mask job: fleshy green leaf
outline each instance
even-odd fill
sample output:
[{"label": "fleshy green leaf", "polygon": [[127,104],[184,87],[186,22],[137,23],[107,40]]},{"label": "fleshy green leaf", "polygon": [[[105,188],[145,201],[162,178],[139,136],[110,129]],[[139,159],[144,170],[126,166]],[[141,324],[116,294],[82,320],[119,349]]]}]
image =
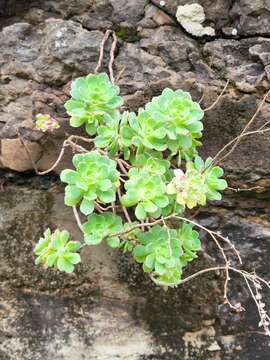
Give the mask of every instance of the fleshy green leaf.
[{"label": "fleshy green leaf", "polygon": [[65,204],[69,206],[71,206],[75,205],[79,203],[81,199],[83,194],[81,190],[75,186],[73,185],[67,185],[65,189]]},{"label": "fleshy green leaf", "polygon": [[65,258],[63,254],[62,256],[59,257],[57,262],[57,266],[59,270],[68,273],[72,273],[74,269],[74,265]]},{"label": "fleshy green leaf", "polygon": [[70,263],[74,265],[79,263],[81,260],[80,255],[76,253],[69,253],[65,255],[65,259],[70,262]]},{"label": "fleshy green leaf", "polygon": [[142,204],[138,204],[135,209],[135,217],[136,215],[137,219],[141,220],[144,220],[146,216],[146,212]]},{"label": "fleshy green leaf", "polygon": [[84,215],[88,215],[91,214],[94,210],[94,202],[92,201],[90,201],[84,198],[82,202],[81,201],[80,210]]},{"label": "fleshy green leaf", "polygon": [[74,185],[76,182],[78,178],[78,176],[77,172],[73,170],[66,169],[61,172],[60,177],[61,181],[67,183],[71,185]]},{"label": "fleshy green leaf", "polygon": [[107,239],[107,243],[110,247],[114,248],[118,248],[120,244],[120,240],[119,237],[111,237]]},{"label": "fleshy green leaf", "polygon": [[99,236],[96,234],[92,234],[90,235],[85,235],[84,238],[84,242],[89,245],[96,245],[102,242],[103,238],[99,235]]}]

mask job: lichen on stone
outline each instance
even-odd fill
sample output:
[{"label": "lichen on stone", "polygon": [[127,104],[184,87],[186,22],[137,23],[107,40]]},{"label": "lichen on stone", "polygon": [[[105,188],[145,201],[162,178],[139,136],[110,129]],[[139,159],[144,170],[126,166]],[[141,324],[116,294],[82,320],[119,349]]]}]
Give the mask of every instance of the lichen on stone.
[{"label": "lichen on stone", "polygon": [[177,21],[180,23],[187,32],[195,36],[200,37],[206,35],[211,36],[215,36],[215,29],[209,26],[204,27],[202,24],[205,20],[205,15],[203,7],[200,4],[194,3],[192,4],[187,4],[183,6],[178,6],[176,14]]}]

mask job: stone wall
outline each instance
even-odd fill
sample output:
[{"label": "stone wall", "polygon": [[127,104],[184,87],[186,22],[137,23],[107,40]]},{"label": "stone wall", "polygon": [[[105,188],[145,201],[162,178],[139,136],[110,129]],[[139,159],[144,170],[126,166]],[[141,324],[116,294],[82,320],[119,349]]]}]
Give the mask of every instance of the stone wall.
[{"label": "stone wall", "polygon": [[[83,253],[83,262],[73,275],[57,274],[34,267],[32,248],[44,229],[49,225],[68,229],[76,239],[80,237],[70,210],[63,205],[63,188],[54,174],[42,177],[33,176],[32,165],[18,137],[23,137],[40,169],[47,169],[56,158],[65,135],[75,132],[69,126],[63,104],[68,97],[71,79],[94,71],[99,55],[99,46],[105,30],[113,29],[118,37],[114,68],[116,74],[123,70],[119,83],[127,109],[137,109],[166,87],[179,88],[190,91],[194,99],[200,99],[204,92],[202,107],[207,108],[219,94],[229,78],[230,83],[226,92],[216,107],[205,115],[204,144],[200,151],[203,156],[214,155],[221,147],[238,134],[253,114],[260,100],[269,88],[270,76],[270,3],[266,0],[199,0],[207,15],[205,24],[215,28],[215,37],[196,38],[187,33],[175,20],[177,5],[191,4],[193,0],[166,0],[162,7],[159,0],[130,0],[0,0],[0,136],[1,142],[0,169],[0,360],[81,360],[85,359],[110,360],[118,359],[143,360],[183,359],[218,360],[269,360],[270,352],[267,339],[257,333],[258,319],[255,308],[241,279],[233,277],[231,295],[233,302],[241,301],[248,311],[237,315],[222,303],[223,274],[210,274],[180,287],[166,292],[154,286],[130,258],[103,246],[87,249]],[[228,181],[232,187],[261,186],[262,190],[232,194],[228,192],[220,203],[213,204],[199,213],[197,219],[200,223],[229,235],[241,251],[245,260],[244,266],[267,277],[269,273],[270,240],[269,189],[270,185],[269,136],[266,134],[245,139],[224,164]],[[34,115],[41,113],[49,113],[60,121],[62,127],[52,136],[42,135],[33,128]],[[213,245],[205,235],[204,249],[196,263],[190,267],[187,273],[221,262]],[[270,119],[270,105],[267,101],[256,121],[255,128]],[[108,64],[110,43],[105,47],[104,72]],[[69,164],[70,153],[56,171]]]}]

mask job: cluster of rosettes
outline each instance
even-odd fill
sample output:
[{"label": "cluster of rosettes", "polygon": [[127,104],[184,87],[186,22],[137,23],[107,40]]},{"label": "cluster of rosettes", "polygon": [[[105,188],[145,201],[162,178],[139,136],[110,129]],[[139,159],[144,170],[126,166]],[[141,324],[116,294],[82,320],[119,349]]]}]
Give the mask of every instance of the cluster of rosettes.
[{"label": "cluster of rosettes", "polygon": [[[119,110],[124,101],[119,95],[119,88],[111,83],[106,73],[79,78],[72,82],[71,97],[64,106],[71,117],[70,124],[74,127],[85,126],[86,132],[93,137],[94,149],[86,153],[78,154],[73,157],[74,169],[63,170],[60,177],[65,184],[65,204],[69,206],[79,206],[81,212],[88,217],[82,227],[85,245],[99,245],[104,239],[110,247],[120,248],[133,254],[135,260],[142,263],[145,272],[151,272],[153,278],[166,284],[176,284],[180,281],[183,267],[190,261],[194,259],[201,246],[197,233],[190,224],[185,223],[179,228],[174,228],[172,223],[168,225],[165,221],[184,211],[186,207],[190,209],[198,205],[205,205],[207,200],[221,200],[221,195],[219,191],[225,189],[228,184],[222,178],[223,172],[221,168],[212,165],[212,159],[207,159],[205,163],[197,154],[196,148],[200,145],[203,127],[202,120],[204,114],[199,105],[193,101],[188,93],[178,90],[165,89],[160,96],[156,97],[136,114],[126,111],[121,114]],[[69,241],[69,235],[66,231],[52,233],[48,230],[35,248],[38,263],[67,272],[73,271],[74,265],[81,260],[76,252],[80,247],[79,243]],[[160,224],[148,229],[145,223],[143,232],[140,228],[141,224],[136,220],[153,222],[153,218],[157,219]],[[45,116],[39,118],[40,128],[50,120]],[[182,160],[184,160],[185,172],[179,168]],[[128,222],[123,224],[124,212]],[[104,213],[99,214],[93,213],[95,209]],[[102,212],[111,209],[113,212]],[[111,204],[106,208],[105,204]]]},{"label": "cluster of rosettes", "polygon": [[179,151],[183,159],[186,156],[192,157],[196,152],[196,147],[201,144],[198,140],[202,135],[203,125],[201,121],[204,114],[199,105],[192,101],[190,94],[180,90],[174,91],[170,89],[165,89],[160,96],[153,98],[151,102],[146,105],[144,109],[140,109],[138,114],[125,112],[120,114],[119,109],[123,103],[123,99],[119,96],[119,88],[111,83],[107,75],[103,73],[98,75],[89,75],[75,80],[72,84],[71,94],[72,98],[66,102],[65,106],[68,113],[71,117],[70,122],[71,126],[78,127],[85,124],[88,135],[97,135],[95,142],[96,146],[102,148],[106,148],[111,156],[115,155],[119,150],[123,151],[126,159],[130,157],[130,147],[132,146],[160,151],[164,151],[168,149],[173,153],[178,153]]},{"label": "cluster of rosettes", "polygon": [[167,193],[171,195],[176,195],[176,199],[177,203],[190,209],[198,205],[205,205],[207,200],[221,200],[221,195],[219,191],[224,190],[227,186],[227,182],[223,179],[219,179],[223,174],[223,170],[219,167],[215,166],[215,167],[208,166],[211,162],[212,159],[207,159],[205,165],[202,158],[196,157],[194,162],[188,162],[186,166],[187,168],[185,173],[180,169],[174,170],[174,177],[167,186]]},{"label": "cluster of rosettes", "polygon": [[116,190],[119,185],[119,173],[116,167],[116,162],[105,155],[101,155],[96,150],[85,154],[76,154],[73,158],[73,164],[77,170],[68,170],[70,169],[63,170],[60,176],[61,181],[68,184],[65,189],[65,204],[69,206],[80,204],[80,209],[83,214],[87,215],[93,212],[95,206],[95,202],[106,203],[114,202],[116,198]]}]

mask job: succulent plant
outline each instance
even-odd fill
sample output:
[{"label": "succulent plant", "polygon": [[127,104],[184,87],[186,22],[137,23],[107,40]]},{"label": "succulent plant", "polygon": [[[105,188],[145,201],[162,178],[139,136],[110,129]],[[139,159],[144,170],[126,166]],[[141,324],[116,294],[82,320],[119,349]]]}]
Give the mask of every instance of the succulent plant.
[{"label": "succulent plant", "polygon": [[[212,159],[207,159],[205,163],[197,154],[197,149],[203,128],[202,118],[204,114],[199,105],[193,101],[189,93],[179,90],[165,89],[160,96],[156,97],[137,113],[119,110],[124,100],[119,95],[119,88],[111,83],[106,74],[83,76],[72,82],[71,98],[65,105],[68,113],[71,117],[70,124],[75,127],[84,126],[94,144],[94,149],[88,152],[74,155],[73,160],[74,169],[64,169],[60,177],[62,182],[66,183],[65,192],[65,205],[70,206],[79,206],[81,213],[87,216],[87,221],[80,227],[84,234],[85,245],[99,244],[104,240],[110,247],[119,248],[126,252],[133,253],[134,259],[143,264],[144,271],[150,272],[162,282],[176,284],[181,279],[182,269],[190,261],[194,259],[201,246],[197,233],[190,224],[183,223],[180,229],[176,228],[174,223],[165,224],[164,218],[176,216],[183,213],[186,207],[190,209],[198,205],[205,205],[208,200],[219,200],[221,196],[219,191],[225,189],[228,184],[222,178],[223,172],[221,168],[212,165]],[[48,232],[45,238],[37,246],[39,256],[37,261],[56,266],[52,257],[46,258],[51,237],[61,237],[57,231],[55,236]],[[136,220],[152,224],[147,227]],[[80,215],[75,213],[77,221],[80,225]],[[49,119],[41,117],[42,121]],[[113,212],[106,211],[113,208]],[[152,219],[157,219],[158,224]]]},{"label": "succulent plant", "polygon": [[137,118],[137,122],[132,122],[131,127],[137,132],[137,137],[135,137],[135,144],[139,142],[147,148],[162,151],[168,149],[175,153],[179,151],[190,156],[195,154],[196,146],[200,145],[199,139],[202,135],[203,125],[201,121],[204,114],[198,103],[193,102],[189,93],[180,90],[174,91],[170,89],[165,89],[160,96],[154,98],[146,105],[145,110],[140,110]]},{"label": "succulent plant", "polygon": [[93,212],[95,205],[95,201],[102,203],[110,203],[116,200],[116,190],[119,185],[119,173],[116,168],[116,162],[105,155],[101,155],[96,151],[92,151],[85,154],[76,154],[73,158],[73,164],[77,170],[71,170],[67,169],[63,170],[60,176],[61,181],[68,184],[65,189],[65,204],[69,206],[80,204],[80,209],[83,214],[87,215]]},{"label": "succulent plant", "polygon": [[60,128],[60,125],[58,121],[50,116],[49,114],[37,114],[36,117],[36,122],[35,124],[37,129],[41,130],[43,132],[49,131],[51,132],[55,130],[56,129]]},{"label": "succulent plant", "polygon": [[119,150],[123,151],[126,159],[130,158],[129,157],[130,151],[129,147],[132,145],[133,132],[131,128],[127,125],[128,119],[135,116],[135,113],[130,113],[126,111],[121,116],[119,112],[115,112],[112,116],[106,115],[104,117],[105,121],[105,125],[100,125],[97,130],[97,136],[95,139],[95,145],[99,148],[107,148],[109,156],[113,156],[117,154]]},{"label": "succulent plant", "polygon": [[225,179],[219,179],[223,174],[223,170],[218,166],[212,167],[208,165],[211,163],[211,158],[207,159],[205,164],[201,158],[197,156],[194,162],[189,161],[186,165],[187,169],[185,173],[180,169],[174,170],[174,177],[167,186],[167,193],[171,195],[176,194],[176,201],[181,205],[185,207],[186,206],[190,209],[198,205],[205,205],[207,200],[221,200],[221,195],[217,190],[224,190],[227,186]]},{"label": "succulent plant", "polygon": [[72,98],[65,103],[65,107],[68,113],[71,117],[70,121],[70,125],[74,127],[79,127],[85,124],[86,132],[90,135],[95,135],[99,125],[106,123],[105,115],[113,115],[120,108],[123,103],[122,97],[118,96],[120,91],[118,86],[111,84],[107,74],[103,73],[102,74],[94,75],[91,74],[85,77],[78,78],[72,82],[71,93]]},{"label": "succulent plant", "polygon": [[120,243],[120,240],[118,236],[110,236],[123,230],[123,226],[121,217],[114,214],[110,212],[106,212],[106,213],[98,215],[99,214],[92,214],[88,216],[87,221],[83,226],[85,234],[84,239],[85,243],[89,245],[96,245],[102,242],[103,238],[107,240],[107,244],[112,248],[119,247]]},{"label": "succulent plant", "polygon": [[158,277],[159,280],[170,283],[176,283],[181,279],[182,269],[187,263],[196,256],[195,252],[200,250],[201,245],[198,239],[198,233],[192,229],[192,225],[184,223],[180,229],[171,229],[164,226],[156,225],[146,232],[140,232],[138,235],[139,244],[133,250],[133,255],[135,260],[140,263],[143,263],[143,268],[144,272],[151,272]]},{"label": "succulent plant", "polygon": [[148,150],[149,151],[145,151],[141,152],[137,151],[135,156],[131,159],[132,165],[137,168],[143,168],[153,175],[166,175],[168,172],[170,167],[170,163],[168,160],[164,159],[161,153],[160,152]]},{"label": "succulent plant", "polygon": [[39,241],[35,247],[34,252],[37,257],[36,260],[36,264],[43,264],[46,268],[50,267],[54,267],[54,268],[64,272],[71,273],[74,269],[74,265],[78,264],[81,261],[80,256],[77,252],[80,249],[81,245],[79,242],[73,241],[69,241],[70,234],[66,230],[60,231],[57,229],[53,234],[49,228],[44,232],[43,237]]},{"label": "succulent plant", "polygon": [[166,192],[166,185],[163,177],[159,175],[153,174],[148,170],[144,168],[141,169],[133,168],[129,171],[129,180],[126,181],[124,186],[127,191],[125,195],[122,198],[122,205],[126,207],[136,206],[135,209],[135,215],[137,219],[142,220],[146,218],[147,214],[151,214],[151,216],[155,217],[159,217],[161,214],[161,209],[166,207],[169,203],[168,195],[167,197]]}]

